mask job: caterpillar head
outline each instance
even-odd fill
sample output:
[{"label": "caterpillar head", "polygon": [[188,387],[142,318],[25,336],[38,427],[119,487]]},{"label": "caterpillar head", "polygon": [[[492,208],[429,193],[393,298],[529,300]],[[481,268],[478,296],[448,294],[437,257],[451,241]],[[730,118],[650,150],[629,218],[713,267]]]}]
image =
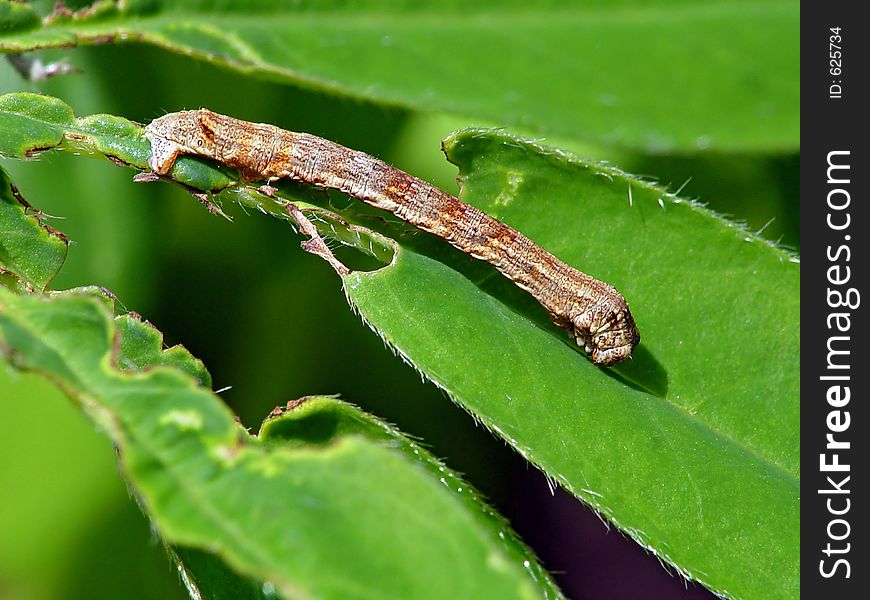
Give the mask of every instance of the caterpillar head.
[{"label": "caterpillar head", "polygon": [[151,169],[157,174],[166,175],[173,165],[177,157],[182,154],[194,154],[211,157],[215,155],[217,120],[219,116],[205,109],[170,113],[152,121],[145,129],[144,137],[151,143],[151,156],[148,162]]},{"label": "caterpillar head", "polygon": [[634,320],[624,299],[620,295],[617,299],[609,298],[583,310],[571,320],[571,329],[577,344],[583,348],[595,364],[606,366],[615,365],[629,358],[633,349],[641,340]]}]

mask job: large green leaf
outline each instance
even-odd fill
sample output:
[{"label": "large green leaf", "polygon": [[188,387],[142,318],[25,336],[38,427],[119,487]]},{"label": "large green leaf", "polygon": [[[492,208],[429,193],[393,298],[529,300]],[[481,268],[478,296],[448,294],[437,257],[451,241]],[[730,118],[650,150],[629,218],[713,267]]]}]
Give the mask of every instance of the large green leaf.
[{"label": "large green leaf", "polygon": [[[339,212],[358,226],[349,228],[319,211],[310,213],[323,221],[323,233],[372,253],[390,264],[374,272],[354,272],[344,277],[345,293],[366,321],[407,360],[536,465],[664,560],[723,595],[738,598],[789,598],[799,592],[798,263],[792,256],[706,210],[635,177],[497,131],[465,131],[445,140],[447,156],[460,167],[463,198],[519,229],[564,260],[615,285],[628,298],[643,338],[631,362],[614,370],[594,367],[530,298],[483,263],[476,262],[430,236],[410,233],[353,206]],[[186,158],[173,173],[194,188],[215,189],[216,176],[225,177],[226,197],[276,212],[274,203],[234,183],[230,174]],[[29,96],[33,107],[46,100]],[[139,147],[132,136],[128,153]]]},{"label": "large green leaf", "polygon": [[701,5],[683,0],[596,2],[410,2],[306,3],[289,8],[286,3],[240,0],[218,3],[141,0],[122,3],[101,2],[70,17],[61,12],[41,22],[27,6],[0,1],[0,51],[17,52],[41,48],[137,40],[233,67],[250,74],[414,109],[444,111],[564,137],[590,139],[654,151],[714,148],[745,151],[795,149],[799,141],[799,4],[789,0],[754,2],[723,0]]},{"label": "large green leaf", "polygon": [[461,168],[462,198],[519,229],[561,258],[614,284],[628,299],[643,339],[631,363],[609,371],[596,368],[558,332],[544,326],[541,311],[504,280],[449,253],[438,260],[405,248],[389,267],[370,273],[356,272],[344,277],[348,297],[366,321],[391,345],[460,403],[537,465],[656,554],[719,593],[740,598],[795,598],[799,589],[799,266],[793,257],[703,209],[631,177],[501,133],[467,131],[446,140],[447,156]]},{"label": "large green leaf", "polygon": [[[110,299],[90,290],[48,296],[16,295],[0,285],[0,351],[18,367],[47,375],[74,397],[117,444],[126,473],[163,538],[174,545],[186,573],[185,581],[210,597],[268,597],[275,592],[286,598],[452,597],[479,598],[491,593],[500,598],[561,597],[553,583],[504,523],[453,473],[393,428],[334,398],[313,398],[269,421],[260,437],[250,437],[215,395],[197,383],[208,378],[201,365],[179,347],[163,351],[161,337],[151,326],[130,315],[112,318]],[[225,563],[255,581],[233,575]]]}]

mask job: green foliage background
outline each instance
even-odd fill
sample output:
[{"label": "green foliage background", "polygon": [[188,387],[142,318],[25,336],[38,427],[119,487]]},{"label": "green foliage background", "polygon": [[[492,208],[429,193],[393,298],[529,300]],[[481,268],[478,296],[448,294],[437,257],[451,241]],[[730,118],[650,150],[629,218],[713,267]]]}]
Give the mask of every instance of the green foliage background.
[{"label": "green foliage background", "polygon": [[[210,367],[217,389],[233,386],[220,394],[248,426],[256,427],[273,406],[308,393],[339,393],[417,437],[494,499],[496,506],[511,504],[512,484],[493,463],[504,455],[489,434],[398,360],[348,311],[334,275],[315,257],[302,253],[284,223],[235,211],[235,223],[209,217],[184,192],[167,186],[131,186],[129,172],[101,162],[54,154],[38,163],[3,162],[22,192],[48,214],[64,215],[59,225],[75,242],[55,289],[98,283],[114,291],[129,306],[159,325],[170,343],[182,343]],[[16,456],[0,464],[0,593],[21,599],[99,597],[164,598],[181,595],[175,576],[117,475],[110,445],[52,385],[35,377],[0,369],[0,393],[15,400],[3,403],[4,417],[0,422],[0,457]],[[309,131],[378,156],[453,192],[455,168],[443,159],[438,141],[455,128],[489,123],[435,113],[418,113],[261,81],[147,46],[131,45],[44,52],[43,59],[66,57],[84,72],[36,84],[23,83],[7,64],[0,65],[0,93],[29,89],[64,98],[80,116],[103,111],[145,122],[165,111],[202,106],[239,117]],[[744,150],[650,154],[591,142],[548,138],[548,142],[575,150],[682,189],[682,196],[697,198],[795,249],[799,245],[797,214],[797,147],[762,153]]]}]

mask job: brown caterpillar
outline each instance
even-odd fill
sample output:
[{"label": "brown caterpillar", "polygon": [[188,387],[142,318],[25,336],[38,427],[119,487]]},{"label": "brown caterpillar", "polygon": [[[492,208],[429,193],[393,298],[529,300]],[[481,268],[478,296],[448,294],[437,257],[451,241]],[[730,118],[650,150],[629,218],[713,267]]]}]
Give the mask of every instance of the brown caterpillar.
[{"label": "brown caterpillar", "polygon": [[310,134],[286,131],[272,125],[250,123],[201,109],[168,114],[153,121],[146,127],[145,136],[151,143],[150,168],[159,175],[167,175],[179,155],[190,154],[210,158],[237,170],[246,181],[266,180],[270,182],[286,178],[319,187],[336,189],[378,208],[389,211],[408,223],[442,238],[469,255],[488,262],[532,296],[549,311],[557,325],[566,328],[597,365],[614,365],[628,358],[640,339],[635,323],[625,299],[615,288],[567,265],[514,229],[435,187],[371,156]]}]

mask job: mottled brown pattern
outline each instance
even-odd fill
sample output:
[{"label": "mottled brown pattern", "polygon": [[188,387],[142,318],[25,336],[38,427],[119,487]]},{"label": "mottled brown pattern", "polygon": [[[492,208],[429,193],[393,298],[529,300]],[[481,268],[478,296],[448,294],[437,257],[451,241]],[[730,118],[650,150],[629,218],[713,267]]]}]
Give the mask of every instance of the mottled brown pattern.
[{"label": "mottled brown pattern", "polygon": [[614,365],[628,358],[640,338],[625,299],[615,288],[567,265],[517,231],[446,193],[373,157],[309,134],[286,131],[271,125],[249,123],[201,109],[168,114],[147,125],[145,136],[151,141],[152,155],[148,163],[154,172],[166,176],[180,154],[195,154],[213,159],[238,170],[244,179],[273,181],[286,178],[321,187],[336,189],[381,209],[389,211],[412,225],[441,237],[469,255],[488,262],[538,300],[551,314],[557,324],[568,329],[597,365]]}]

